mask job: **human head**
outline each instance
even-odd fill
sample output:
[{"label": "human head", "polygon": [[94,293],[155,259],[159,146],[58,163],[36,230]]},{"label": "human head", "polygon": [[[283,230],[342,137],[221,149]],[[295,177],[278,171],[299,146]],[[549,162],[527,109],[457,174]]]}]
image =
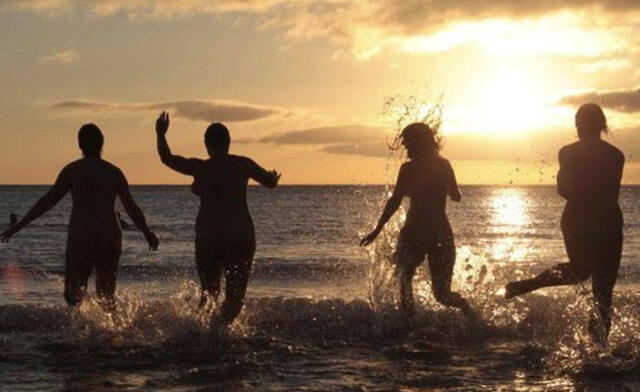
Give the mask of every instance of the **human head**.
[{"label": "human head", "polygon": [[11,213],[9,219],[10,217],[10,224],[12,224],[12,225],[16,224],[18,220],[17,218],[18,218],[17,214],[13,213]]},{"label": "human head", "polygon": [[227,154],[229,150],[230,142],[230,134],[228,129],[221,123],[211,123],[206,130],[204,139],[205,145],[210,156],[214,156],[216,154]]},{"label": "human head", "polygon": [[600,106],[594,103],[588,103],[579,107],[575,116],[575,123],[578,133],[579,139],[598,138],[602,132],[608,132],[607,121],[602,109]]},{"label": "human head", "polygon": [[100,156],[101,154],[104,141],[103,135],[100,129],[93,123],[89,123],[82,126],[78,133],[78,140],[79,146],[82,151],[84,156]]},{"label": "human head", "polygon": [[401,143],[406,148],[408,157],[413,159],[426,154],[437,154],[440,150],[441,147],[435,131],[427,124],[421,122],[418,122],[407,125],[402,131],[400,135]]}]

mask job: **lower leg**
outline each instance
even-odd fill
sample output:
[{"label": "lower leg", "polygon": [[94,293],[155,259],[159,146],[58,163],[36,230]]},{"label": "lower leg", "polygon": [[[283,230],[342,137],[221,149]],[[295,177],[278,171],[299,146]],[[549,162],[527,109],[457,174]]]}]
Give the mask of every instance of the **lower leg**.
[{"label": "lower leg", "polygon": [[429,255],[428,259],[432,282],[432,289],[435,299],[442,304],[460,309],[464,312],[467,313],[472,311],[471,307],[466,299],[462,297],[459,293],[451,291],[451,287],[456,255],[455,250],[455,245],[451,243],[443,246],[440,250]]},{"label": "lower leg", "polygon": [[437,301],[444,305],[457,308],[461,310],[466,313],[471,312],[472,308],[468,302],[462,295],[457,292],[452,292],[450,288],[436,289],[434,287],[434,295]]},{"label": "lower leg", "polygon": [[577,271],[572,267],[570,263],[563,263],[544,271],[534,278],[518,281],[508,283],[505,288],[505,298],[509,299],[516,296],[522,295],[541,288],[573,284],[580,282],[588,278],[590,274],[589,271]]},{"label": "lower leg", "polygon": [[197,254],[197,265],[201,288],[201,296],[199,304],[199,307],[204,307],[211,302],[217,303],[218,296],[220,291],[220,282],[222,267],[221,261],[209,255],[209,253],[201,251],[201,252]]},{"label": "lower leg", "polygon": [[79,306],[86,294],[86,284],[82,285],[77,283],[75,284],[65,284],[64,297],[68,305],[73,306]]},{"label": "lower leg", "polygon": [[592,289],[594,301],[595,313],[591,319],[589,325],[589,331],[593,339],[598,342],[606,342],[610,330],[611,322],[611,308],[613,291],[617,278],[619,263],[619,257],[608,258],[613,260],[605,266],[600,265],[594,272],[592,283]]},{"label": "lower leg", "polygon": [[220,291],[220,276],[218,275],[212,278],[212,281],[201,281],[201,296],[199,304],[199,307],[203,307],[212,302],[217,304]]},{"label": "lower leg", "polygon": [[252,259],[248,260],[244,260],[238,263],[234,263],[225,269],[225,298],[221,306],[220,313],[226,325],[231,324],[239,314],[243,307],[252,263]]},{"label": "lower leg", "polygon": [[115,311],[115,301],[114,297],[116,288],[117,277],[117,273],[121,251],[119,239],[116,243],[106,249],[101,253],[96,262],[96,293],[104,310],[107,311]]},{"label": "lower leg", "polygon": [[412,317],[415,313],[415,303],[413,293],[412,283],[415,272],[415,268],[410,268],[408,271],[406,270],[401,273],[400,280],[400,301],[401,309],[407,317]]},{"label": "lower leg", "polygon": [[79,306],[86,295],[88,278],[90,276],[92,268],[91,262],[87,258],[78,256],[68,250],[65,266],[64,289],[64,298],[68,305],[73,306]]}]

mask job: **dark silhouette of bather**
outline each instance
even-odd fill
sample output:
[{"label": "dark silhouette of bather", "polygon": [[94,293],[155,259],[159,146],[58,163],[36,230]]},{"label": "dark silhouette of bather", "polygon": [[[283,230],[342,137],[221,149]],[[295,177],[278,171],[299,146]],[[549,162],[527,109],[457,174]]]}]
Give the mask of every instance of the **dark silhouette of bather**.
[{"label": "dark silhouette of bather", "polygon": [[534,278],[510,283],[506,286],[505,297],[509,298],[520,295],[545,287],[573,284],[592,278],[592,289],[598,317],[591,318],[589,329],[592,336],[596,341],[604,342],[609,332],[611,321],[611,305],[613,289],[616,282],[621,256],[623,237],[623,217],[618,202],[624,159],[623,153],[615,147],[601,139],[601,133],[608,131],[605,115],[599,105],[591,103],[580,106],[574,119],[580,141],[563,147],[559,153],[559,163],[560,167],[557,177],[557,188],[559,195],[567,200],[561,220],[561,226],[569,261],[547,270]]},{"label": "dark silhouette of bather", "polygon": [[164,112],[157,119],[156,126],[158,153],[163,163],[177,172],[194,177],[192,191],[200,197],[200,206],[196,221],[196,242],[195,246],[196,262],[201,285],[202,295],[200,305],[205,305],[210,297],[216,301],[220,291],[220,280],[223,273],[225,278],[225,297],[220,309],[219,316],[224,324],[230,324],[241,311],[243,304],[256,245],[253,221],[247,203],[246,193],[249,178],[269,188],[275,188],[281,175],[274,171],[267,171],[248,158],[229,154],[230,138],[228,129],[222,123],[212,123],[205,132],[204,141],[210,158],[206,160],[172,155],[166,136],[169,125],[169,114]]},{"label": "dark silhouette of bather", "polygon": [[373,242],[401,204],[403,197],[408,197],[411,201],[405,223],[400,232],[394,257],[400,278],[401,307],[408,316],[412,316],[415,312],[412,282],[417,268],[427,255],[434,296],[440,303],[461,309],[465,312],[471,312],[469,304],[460,294],[451,291],[451,285],[456,253],[453,233],[446,214],[446,200],[448,196],[457,203],[461,197],[453,170],[449,162],[439,154],[440,146],[434,130],[424,123],[413,123],[404,128],[399,138],[406,149],[409,160],[401,166],[393,193],[386,205],[375,229],[361,240],[360,245],[367,245]]},{"label": "dark silhouette of bather", "polygon": [[18,215],[14,213],[11,213],[9,216],[9,223],[10,225],[14,225],[17,224],[18,220]]},{"label": "dark silhouette of bather", "polygon": [[3,233],[1,239],[5,243],[17,232],[53,207],[70,191],[73,199],[71,217],[68,228],[65,270],[65,282],[64,297],[69,305],[79,305],[86,293],[88,279],[95,266],[96,272],[96,291],[106,307],[112,309],[117,276],[117,271],[121,250],[121,230],[114,209],[116,196],[119,196],[124,207],[134,222],[142,230],[151,250],[157,250],[159,240],[147,225],[143,213],[133,200],[126,178],[120,169],[100,157],[104,139],[100,130],[95,124],[86,124],[81,127],[78,134],[79,145],[84,157],[71,163],[62,169],[55,183],[45,195],[36,203],[22,219]]}]

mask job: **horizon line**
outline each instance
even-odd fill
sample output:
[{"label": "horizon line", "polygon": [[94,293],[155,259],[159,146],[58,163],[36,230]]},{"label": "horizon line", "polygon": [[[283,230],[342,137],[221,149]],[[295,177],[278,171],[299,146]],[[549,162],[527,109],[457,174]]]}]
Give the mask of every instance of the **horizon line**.
[{"label": "horizon line", "polygon": [[[289,183],[285,184],[279,184],[278,187],[303,186],[356,186],[390,186],[395,185],[388,183]],[[520,184],[498,183],[463,183],[458,185],[463,187],[484,186],[516,187],[551,186],[556,186],[556,183],[524,183]],[[189,187],[189,184],[171,183],[145,184],[147,183],[130,183],[129,186],[134,186],[138,187],[147,186],[151,187],[168,186],[174,187],[180,186]],[[5,183],[7,184],[0,183],[0,187],[36,186],[51,186],[54,184],[34,183],[29,183],[17,184]],[[640,186],[640,183],[622,183],[621,186]],[[261,187],[261,184],[248,184],[249,187]]]}]

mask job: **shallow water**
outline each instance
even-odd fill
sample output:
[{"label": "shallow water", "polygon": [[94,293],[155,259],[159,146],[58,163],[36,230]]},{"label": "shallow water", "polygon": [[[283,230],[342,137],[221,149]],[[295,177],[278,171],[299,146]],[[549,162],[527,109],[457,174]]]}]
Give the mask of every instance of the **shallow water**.
[{"label": "shallow water", "polygon": [[[421,270],[415,288],[419,305],[418,316],[408,324],[396,310],[394,273],[386,260],[392,247],[400,219],[395,219],[377,245],[367,250],[357,247],[357,240],[377,219],[384,187],[282,187],[274,191],[252,188],[249,195],[258,233],[258,249],[246,307],[227,335],[218,338],[207,329],[211,311],[198,311],[192,240],[197,201],[186,187],[134,187],[134,194],[163,241],[159,253],[146,252],[143,238],[137,231],[125,231],[117,313],[106,315],[91,298],[79,309],[68,309],[62,301],[62,276],[68,199],[0,249],[0,386],[6,391],[121,391],[243,391],[248,390],[369,391],[468,390],[579,391],[640,390],[640,337],[639,272],[640,234],[637,202],[640,188],[624,187],[621,200],[626,222],[623,262],[614,300],[615,313],[609,348],[594,347],[586,336],[585,325],[592,308],[588,285],[550,289],[505,302],[497,292],[508,279],[535,273],[546,266],[566,260],[558,223],[563,203],[552,187],[465,187],[463,203],[448,206],[458,250],[454,286],[471,300],[483,321],[471,320],[434,302],[425,271]],[[0,217],[15,211],[21,215],[46,187],[0,187]]]}]

